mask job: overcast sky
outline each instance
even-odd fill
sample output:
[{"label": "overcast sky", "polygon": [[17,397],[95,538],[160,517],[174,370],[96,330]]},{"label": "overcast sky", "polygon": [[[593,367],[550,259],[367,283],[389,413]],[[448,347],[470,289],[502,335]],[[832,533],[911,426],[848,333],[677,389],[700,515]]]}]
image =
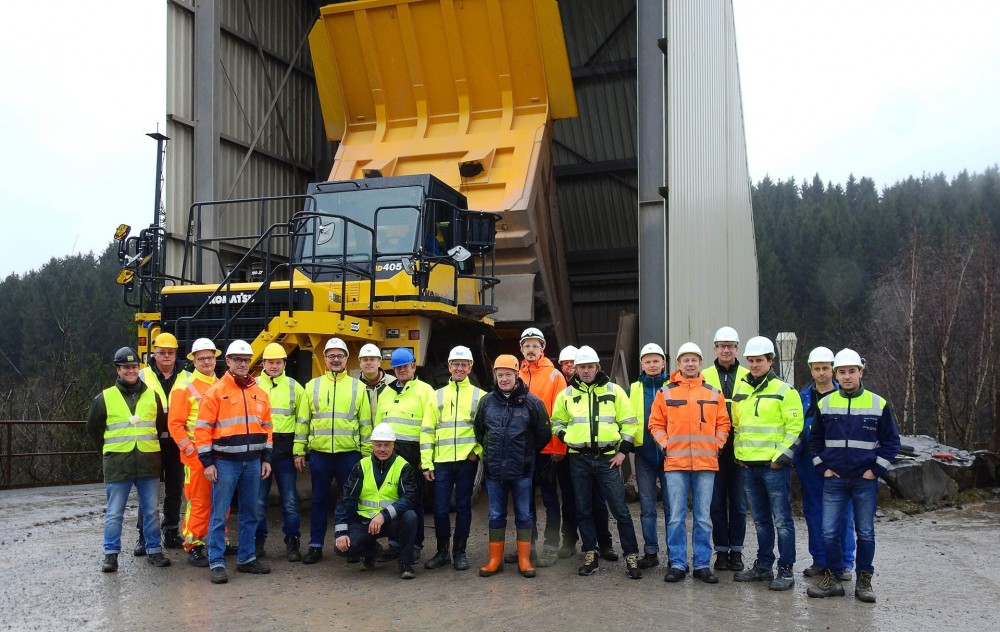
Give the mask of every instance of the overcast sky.
[{"label": "overcast sky", "polygon": [[[982,0],[924,1],[867,0],[734,0],[750,172],[753,180],[822,177],[824,181],[844,182],[850,173],[872,177],[881,188],[907,176],[943,172],[950,177],[963,169],[980,172],[1000,159],[1000,4]],[[106,0],[98,5],[53,1],[7,3],[0,26],[0,144],[0,278],[38,268],[52,257],[104,249],[119,222],[145,227],[152,219],[156,143],[144,135],[163,127],[165,103],[165,1]]]}]

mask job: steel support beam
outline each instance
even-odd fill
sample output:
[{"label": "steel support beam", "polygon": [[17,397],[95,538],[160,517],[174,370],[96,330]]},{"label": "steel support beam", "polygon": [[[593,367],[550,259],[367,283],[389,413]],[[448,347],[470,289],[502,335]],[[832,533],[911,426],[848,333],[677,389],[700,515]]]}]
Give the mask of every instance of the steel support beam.
[{"label": "steel support beam", "polygon": [[[193,199],[197,202],[217,199],[219,124],[217,117],[219,104],[218,97],[220,45],[220,24],[216,1],[199,2],[194,9],[193,70],[194,88],[193,92],[195,125],[193,132]],[[197,281],[221,280],[221,270],[217,261],[211,257],[206,257],[196,277]],[[217,234],[219,206],[205,208],[202,217],[202,235]]]}]

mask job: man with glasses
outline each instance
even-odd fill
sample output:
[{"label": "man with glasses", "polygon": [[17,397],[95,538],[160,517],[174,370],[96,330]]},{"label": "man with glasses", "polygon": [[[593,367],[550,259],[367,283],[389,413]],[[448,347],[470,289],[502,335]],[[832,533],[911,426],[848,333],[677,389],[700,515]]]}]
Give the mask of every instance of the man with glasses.
[{"label": "man with glasses", "polygon": [[371,414],[366,391],[359,381],[348,375],[346,370],[349,353],[346,343],[335,336],[327,342],[324,349],[327,372],[306,384],[298,409],[293,451],[296,470],[301,471],[305,465],[307,452],[312,476],[312,511],[310,517],[310,538],[308,550],[302,558],[303,564],[314,564],[321,559],[329,518],[330,487],[335,478],[339,488],[345,484],[350,473],[363,456],[371,453],[370,437],[372,428]]},{"label": "man with glasses", "polygon": [[[162,476],[165,486],[163,502],[163,516],[161,524],[164,547],[173,549],[180,548],[184,542],[179,533],[180,519],[180,509],[184,478],[179,449],[165,426],[157,428],[160,443]],[[163,403],[165,411],[169,413],[169,399],[167,395],[172,389],[177,380],[184,381],[191,376],[186,370],[177,371],[176,362],[178,343],[177,338],[172,334],[163,332],[157,335],[153,342],[153,362],[145,367],[139,374],[139,379],[154,391]],[[141,524],[136,524],[139,534],[133,555],[138,557],[146,554],[145,541]]]}]

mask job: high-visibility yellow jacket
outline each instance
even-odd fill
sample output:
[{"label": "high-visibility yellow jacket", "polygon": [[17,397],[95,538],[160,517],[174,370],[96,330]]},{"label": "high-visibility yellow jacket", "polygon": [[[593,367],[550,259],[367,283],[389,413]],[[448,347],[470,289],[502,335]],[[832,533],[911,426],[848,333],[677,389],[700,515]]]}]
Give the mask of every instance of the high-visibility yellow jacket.
[{"label": "high-visibility yellow jacket", "polygon": [[383,422],[389,423],[395,433],[397,442],[411,442],[419,444],[424,412],[427,406],[435,397],[435,391],[430,385],[418,379],[411,379],[401,386],[397,380],[391,383],[379,394],[376,424]]},{"label": "high-visibility yellow jacket", "polygon": [[[161,402],[164,413],[169,413],[170,400],[160,380],[160,375],[155,369],[153,365],[148,365],[139,372],[139,380],[144,383],[155,392]],[[172,381],[167,380],[172,392],[172,386],[177,383],[186,381],[191,377],[191,373],[183,370],[175,371],[175,375]],[[167,427],[160,427],[157,429],[159,438],[169,438],[170,435]]]},{"label": "high-visibility yellow jacket", "polygon": [[363,474],[363,481],[358,499],[357,512],[359,516],[369,520],[373,518],[384,509],[392,507],[394,502],[400,499],[399,484],[403,468],[407,465],[405,460],[396,457],[386,473],[381,485],[377,483],[374,475],[373,458],[364,458],[360,463]]},{"label": "high-visibility yellow jacket", "polygon": [[335,373],[328,371],[324,375],[313,379],[305,387],[299,402],[293,452],[295,456],[304,456],[307,450],[330,453],[358,451],[364,454],[371,454],[370,438],[372,427],[371,415],[364,386],[357,380],[349,376],[346,371]]},{"label": "high-visibility yellow jacket", "polygon": [[157,437],[156,426],[157,409],[155,392],[151,389],[145,389],[137,401],[134,414],[129,408],[118,387],[110,387],[103,391],[104,402],[107,410],[107,418],[104,433],[103,453],[127,453],[137,449],[142,452],[160,452],[160,447]]},{"label": "high-visibility yellow jacket", "polygon": [[263,373],[258,379],[258,384],[264,391],[268,393],[271,406],[273,433],[294,433],[297,420],[297,413],[300,402],[305,391],[301,385],[294,379],[290,377],[283,373],[273,378]]},{"label": "high-visibility yellow jacket", "polygon": [[611,381],[605,373],[599,372],[592,384],[585,384],[578,377],[574,377],[569,386],[557,396],[551,419],[553,434],[565,442],[570,452],[609,453],[620,451],[626,454],[632,450],[639,427],[628,396],[622,388]]},{"label": "high-visibility yellow jacket", "polygon": [[714,363],[701,371],[706,383],[723,392],[725,398],[728,414],[732,417],[732,398],[740,384],[749,373],[748,369],[740,365],[737,360],[733,386],[728,397],[720,376],[718,365]]},{"label": "high-visibility yellow jacket", "polygon": [[460,382],[450,381],[447,385],[436,391],[435,396],[425,409],[420,436],[421,460],[424,471],[433,469],[434,463],[466,460],[472,452],[481,457],[482,449],[476,440],[473,423],[479,403],[485,393],[466,378]]},{"label": "high-visibility yellow jacket", "polygon": [[776,462],[791,466],[803,426],[803,414],[801,400],[796,390],[771,373],[755,387],[749,383],[749,375],[737,384],[733,397],[733,422],[735,457],[738,461],[763,463]]}]

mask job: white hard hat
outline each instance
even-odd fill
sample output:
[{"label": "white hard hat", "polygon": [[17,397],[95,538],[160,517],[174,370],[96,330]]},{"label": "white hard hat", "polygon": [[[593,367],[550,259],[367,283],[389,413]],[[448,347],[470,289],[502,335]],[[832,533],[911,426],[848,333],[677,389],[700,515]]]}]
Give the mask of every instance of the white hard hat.
[{"label": "white hard hat", "polygon": [[863,369],[865,365],[864,359],[855,351],[847,348],[838,351],[833,360],[833,368],[835,368],[850,366],[856,366]]},{"label": "white hard hat", "polygon": [[831,349],[821,346],[815,348],[810,352],[807,360],[807,364],[818,363],[820,362],[831,363],[836,359]]},{"label": "white hard hat", "polygon": [[559,355],[558,360],[560,363],[564,361],[575,361],[576,355],[578,351],[577,347],[570,345],[563,348]]},{"label": "white hard hat", "polygon": [[448,358],[448,362],[455,361],[467,361],[471,363],[474,362],[472,352],[468,347],[462,346],[455,346],[450,352]]},{"label": "white hard hat", "polygon": [[221,355],[221,351],[216,347],[213,341],[207,338],[200,338],[195,340],[192,345],[190,353],[186,357],[193,362],[195,353],[206,350],[210,350],[215,352],[215,356],[218,357]]},{"label": "white hard hat", "polygon": [[532,338],[540,339],[543,343],[545,340],[544,334],[537,328],[533,327],[529,327],[523,331],[520,337],[520,341],[522,342],[527,339]]},{"label": "white hard hat", "polygon": [[390,423],[383,422],[376,425],[372,431],[370,438],[371,441],[396,441],[396,436]]},{"label": "white hard hat", "polygon": [[655,343],[649,343],[642,347],[640,354],[640,360],[645,356],[649,354],[657,354],[666,359],[665,353],[661,346]]},{"label": "white hard hat", "polygon": [[713,341],[714,343],[725,342],[733,342],[739,344],[739,336],[737,332],[734,328],[727,326],[723,326],[716,331]]},{"label": "white hard hat", "polygon": [[249,343],[239,339],[232,342],[227,349],[226,356],[239,355],[253,356],[253,351]]},{"label": "white hard hat", "polygon": [[762,356],[775,353],[773,342],[768,338],[761,336],[756,336],[748,340],[744,352],[744,357],[758,356]]},{"label": "white hard hat", "polygon": [[381,359],[381,353],[378,347],[373,344],[370,343],[363,345],[359,352],[358,358],[375,357]]},{"label": "white hard hat", "polygon": [[592,347],[584,345],[579,348],[576,354],[575,361],[576,365],[592,363],[600,363],[600,359],[597,353]]},{"label": "white hard hat", "polygon": [[684,342],[677,350],[676,358],[678,361],[683,354],[696,354],[699,358],[703,359],[704,357],[699,346],[693,342]]},{"label": "white hard hat", "polygon": [[324,348],[324,352],[333,349],[338,349],[343,350],[348,357],[350,356],[348,348],[346,344],[342,339],[335,337],[328,340]]}]

